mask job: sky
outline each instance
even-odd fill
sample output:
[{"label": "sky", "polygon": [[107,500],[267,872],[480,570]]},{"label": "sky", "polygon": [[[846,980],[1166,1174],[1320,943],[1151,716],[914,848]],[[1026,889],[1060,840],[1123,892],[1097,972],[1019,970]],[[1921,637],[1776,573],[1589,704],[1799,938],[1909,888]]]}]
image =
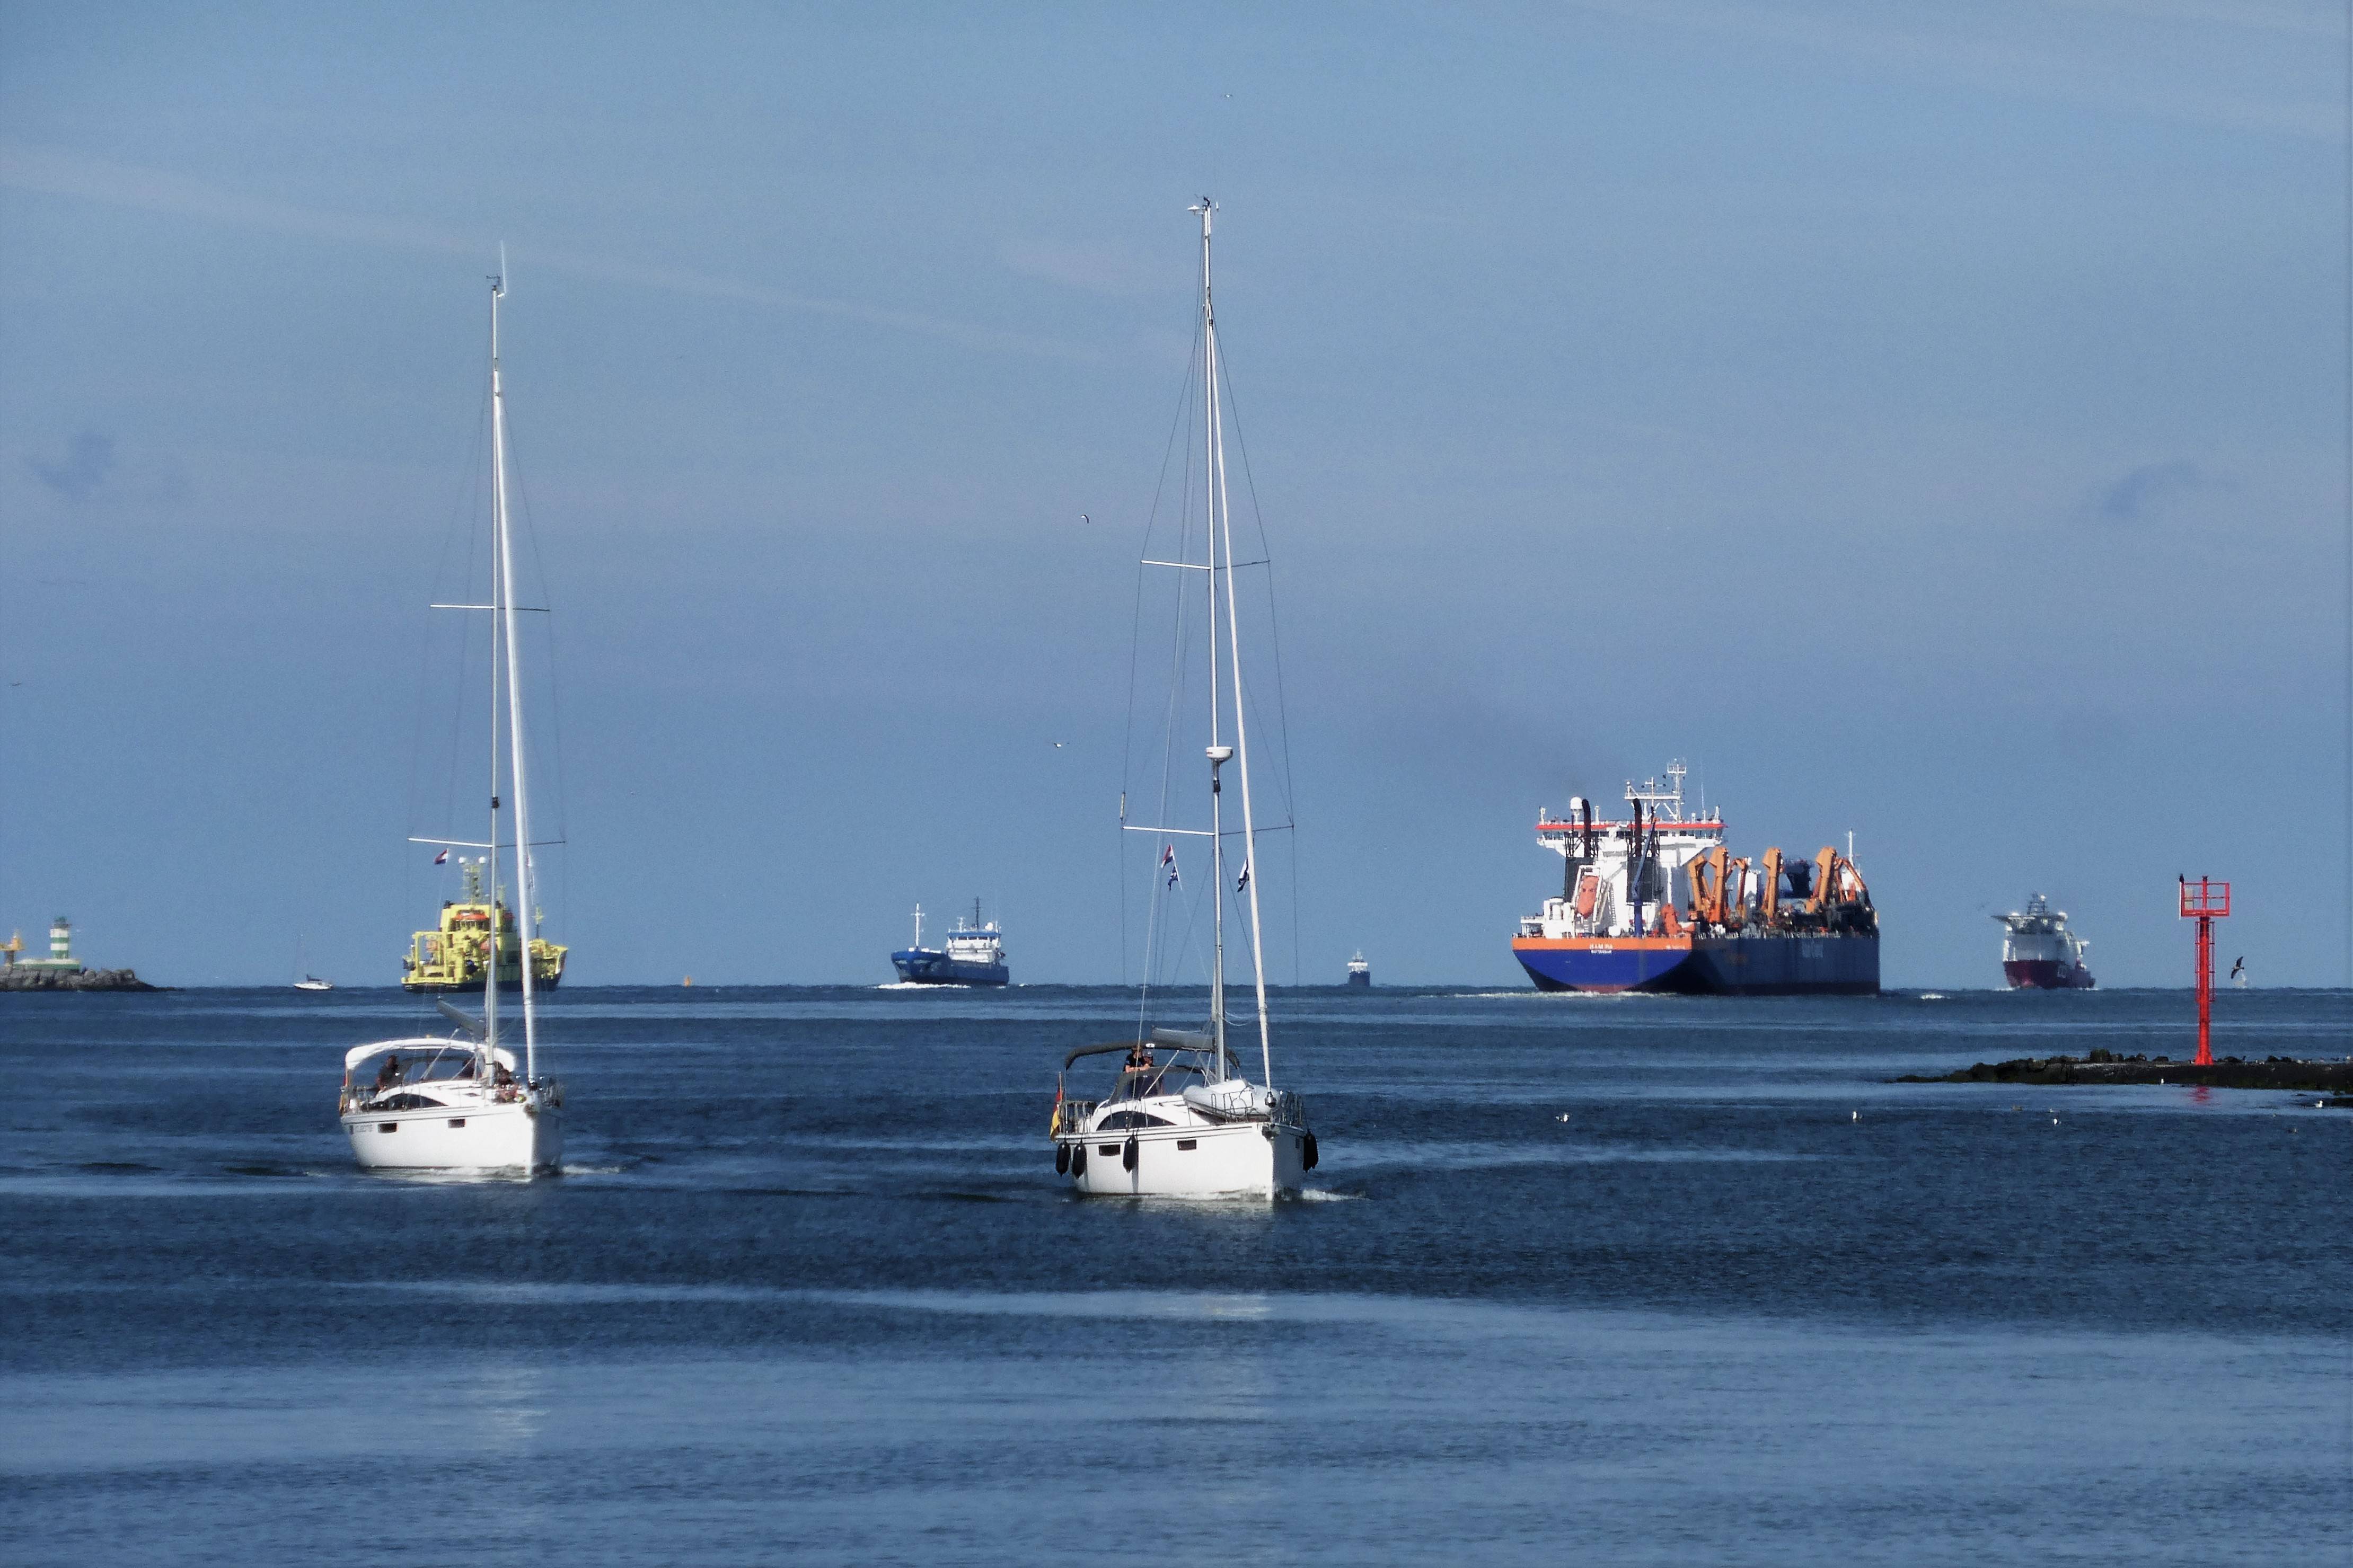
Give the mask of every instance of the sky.
[{"label": "sky", "polygon": [[73,917],[82,956],[168,984],[383,983],[453,884],[410,835],[462,837],[481,693],[445,612],[481,539],[487,281],[507,247],[504,364],[529,550],[536,810],[566,841],[545,866],[547,920],[578,984],[882,982],[910,911],[987,900],[1018,981],[1132,979],[1146,873],[1121,863],[1133,650],[1166,634],[1136,587],[1196,312],[1197,197],[1217,199],[1219,321],[1276,612],[1292,831],[1263,870],[1271,979],[1334,983],[1359,948],[1385,984],[1524,984],[1507,941],[1560,875],[1534,820],[1685,759],[1741,854],[1853,843],[1882,916],[1890,986],[1996,984],[2000,912],[2040,890],[2072,913],[2103,984],[2186,984],[2192,958],[2174,878],[2234,880],[2221,950],[2266,986],[2348,982],[2346,15],[2290,0],[2081,0],[1976,5],[1638,0],[1465,7],[0,5],[0,930]]}]

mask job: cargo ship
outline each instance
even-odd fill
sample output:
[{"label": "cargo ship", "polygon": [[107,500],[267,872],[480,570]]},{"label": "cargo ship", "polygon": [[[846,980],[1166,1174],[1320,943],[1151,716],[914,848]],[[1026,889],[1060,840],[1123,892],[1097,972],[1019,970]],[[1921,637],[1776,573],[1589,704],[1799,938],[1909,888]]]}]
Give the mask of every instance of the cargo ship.
[{"label": "cargo ship", "polygon": [[1812,860],[1788,860],[1776,847],[1754,861],[1728,854],[1723,815],[1685,816],[1685,765],[1679,761],[1668,767],[1665,787],[1653,779],[1625,786],[1630,816],[1624,820],[1596,820],[1589,799],[1573,798],[1566,819],[1540,811],[1536,838],[1566,861],[1561,894],[1521,921],[1512,952],[1542,990],[1608,993],[1633,991],[1715,994],[1873,994],[1879,990],[1879,934],[1875,909],[1852,858],[1826,846]]},{"label": "cargo ship", "polygon": [[[421,993],[475,991],[483,987],[493,917],[498,927],[498,987],[520,992],[522,981],[513,914],[502,902],[494,906],[483,898],[481,861],[460,859],[465,883],[464,899],[443,903],[438,929],[414,932],[410,952],[404,957],[401,984],[408,991]],[[563,977],[568,948],[534,936],[531,943],[533,989],[545,992],[556,988]]]},{"label": "cargo ship", "polygon": [[2089,942],[2068,931],[2066,912],[2051,910],[2043,894],[2034,893],[2022,910],[1992,916],[2005,926],[2002,965],[2006,984],[2012,989],[2093,989],[2096,983],[2085,962]]},{"label": "cargo ship", "polygon": [[997,921],[982,923],[979,901],[976,899],[970,923],[960,921],[945,940],[944,951],[922,947],[923,911],[919,904],[914,910],[915,931],[914,946],[892,953],[892,963],[902,982],[913,984],[1002,987],[1009,983],[1009,972],[1004,962],[1003,936]]}]

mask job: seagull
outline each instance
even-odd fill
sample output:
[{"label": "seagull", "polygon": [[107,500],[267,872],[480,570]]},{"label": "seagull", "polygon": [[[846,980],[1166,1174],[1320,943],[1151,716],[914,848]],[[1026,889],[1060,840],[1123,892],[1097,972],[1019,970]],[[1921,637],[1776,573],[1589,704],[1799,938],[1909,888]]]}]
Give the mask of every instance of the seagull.
[{"label": "seagull", "polygon": [[1082,513],[1081,520],[1082,523],[1091,523],[1091,515]]},{"label": "seagull", "polygon": [[1053,742],[1054,749],[1064,749],[1066,743],[1059,742]]}]

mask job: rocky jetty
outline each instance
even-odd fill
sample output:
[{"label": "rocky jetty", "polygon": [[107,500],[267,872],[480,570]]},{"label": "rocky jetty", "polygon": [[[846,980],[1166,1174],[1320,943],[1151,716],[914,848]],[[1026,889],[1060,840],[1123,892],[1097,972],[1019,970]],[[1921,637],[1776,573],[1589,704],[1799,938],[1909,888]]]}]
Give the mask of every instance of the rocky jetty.
[{"label": "rocky jetty", "polygon": [[1999,1063],[1978,1063],[1943,1076],[1907,1075],[1893,1081],[1916,1083],[1998,1083],[2044,1086],[2091,1085],[2185,1085],[2238,1089],[2286,1089],[2342,1094],[2353,1091],[2353,1060],[2309,1060],[2273,1056],[2258,1061],[2226,1056],[2204,1067],[2159,1056],[2121,1057],[2097,1048],[2083,1058],[2061,1056],[2013,1059]]},{"label": "rocky jetty", "polygon": [[140,980],[132,969],[85,969],[78,971],[56,971],[10,965],[0,969],[0,991],[119,991],[149,992],[165,989]]}]

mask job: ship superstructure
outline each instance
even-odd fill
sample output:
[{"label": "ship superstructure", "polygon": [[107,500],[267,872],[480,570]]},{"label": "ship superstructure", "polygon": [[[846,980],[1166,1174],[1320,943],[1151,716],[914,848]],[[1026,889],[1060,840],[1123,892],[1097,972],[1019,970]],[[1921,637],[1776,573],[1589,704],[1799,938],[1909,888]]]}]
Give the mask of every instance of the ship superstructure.
[{"label": "ship superstructure", "polygon": [[892,962],[902,982],[914,984],[989,986],[1006,985],[1009,981],[1009,971],[1004,961],[1003,934],[997,921],[982,921],[979,900],[976,899],[970,921],[961,920],[946,937],[944,950],[922,947],[923,911],[919,904],[914,911],[915,942],[912,948],[892,952]]},{"label": "ship superstructure", "polygon": [[[490,932],[494,918],[498,932],[498,987],[519,992],[522,984],[513,913],[502,901],[494,906],[482,893],[482,860],[460,858],[464,880],[464,898],[443,903],[437,929],[414,932],[411,952],[403,958],[402,986],[414,993],[473,991],[483,986],[490,952]],[[554,990],[562,980],[569,948],[535,936],[531,942],[533,989]]]},{"label": "ship superstructure", "polygon": [[1596,819],[1590,800],[1574,797],[1565,819],[1539,812],[1537,841],[1564,858],[1563,892],[1521,921],[1513,952],[1540,989],[1596,992],[1657,991],[1736,994],[1876,993],[1879,984],[1878,925],[1868,890],[1852,858],[1827,846],[1811,860],[1786,860],[1779,847],[1769,848],[1756,861],[1728,854],[1723,815],[1686,815],[1683,784],[1688,770],[1680,760],[1669,766],[1664,786],[1654,778],[1625,785],[1629,814],[1624,820]]},{"label": "ship superstructure", "polygon": [[2002,959],[2005,982],[2010,989],[2092,989],[2096,984],[2086,962],[2089,942],[2069,931],[2067,913],[2052,910],[2042,893],[2032,894],[2022,910],[1992,916],[2005,927]]},{"label": "ship superstructure", "polygon": [[1360,949],[1349,960],[1346,966],[1346,983],[1350,987],[1369,989],[1372,985],[1371,966]]}]

